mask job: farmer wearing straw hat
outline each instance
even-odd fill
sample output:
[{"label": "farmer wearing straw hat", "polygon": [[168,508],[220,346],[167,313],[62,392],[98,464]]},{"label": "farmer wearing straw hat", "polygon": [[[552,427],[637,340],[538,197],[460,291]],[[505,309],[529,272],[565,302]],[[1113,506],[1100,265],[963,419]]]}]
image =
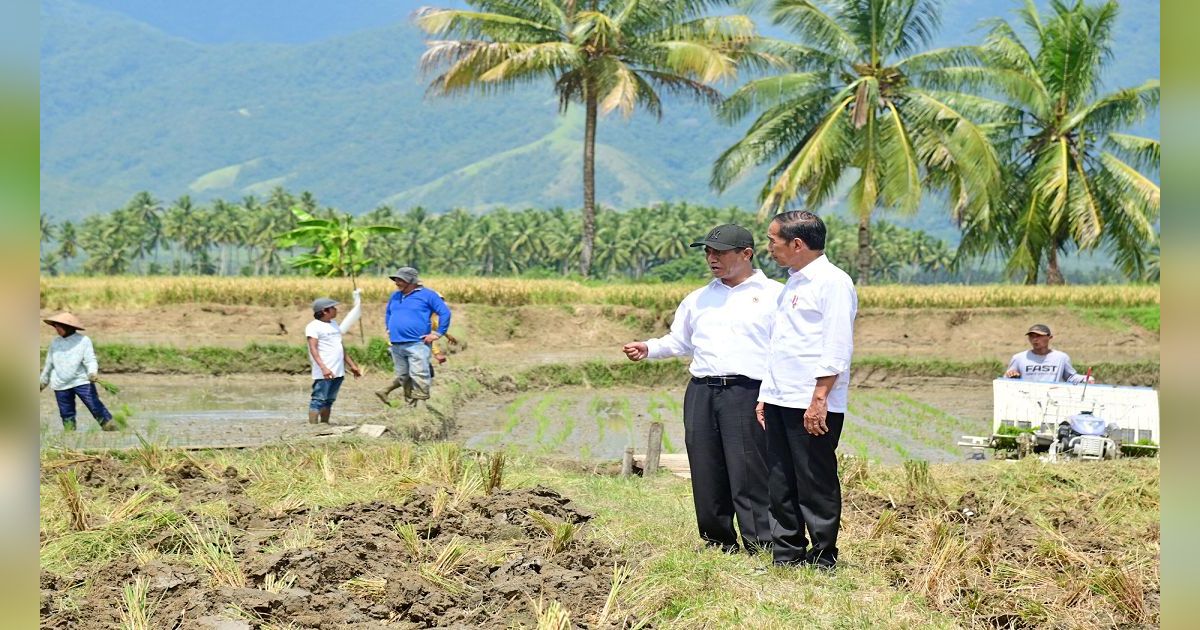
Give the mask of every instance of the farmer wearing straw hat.
[{"label": "farmer wearing straw hat", "polygon": [[77,333],[85,329],[80,321],[70,313],[64,312],[42,320],[53,327],[59,336],[51,341],[40,379],[40,389],[44,390],[48,385],[53,389],[65,431],[74,431],[76,427],[76,396],[82,401],[104,431],[114,431],[117,427],[112,421],[112,415],[101,401],[95,384],[98,379],[98,365],[92,342],[87,336]]}]

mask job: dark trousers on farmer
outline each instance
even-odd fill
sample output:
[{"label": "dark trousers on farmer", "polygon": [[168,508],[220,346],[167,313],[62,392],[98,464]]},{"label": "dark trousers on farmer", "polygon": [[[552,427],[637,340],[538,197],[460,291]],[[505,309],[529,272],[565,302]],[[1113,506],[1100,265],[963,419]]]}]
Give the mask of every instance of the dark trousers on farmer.
[{"label": "dark trousers on farmer", "polygon": [[735,515],[742,542],[748,551],[755,552],[770,545],[771,535],[765,461],[765,433],[756,421],[755,412],[760,382],[744,377],[692,378],[686,390],[684,405],[685,441],[689,462],[696,515],[700,536],[705,542],[731,552],[739,550],[738,537],[734,529]]},{"label": "dark trousers on farmer", "polygon": [[80,399],[95,419],[102,425],[112,420],[112,415],[101,401],[95,383],[88,383],[71,388],[62,390],[55,390],[55,397],[64,426],[74,429],[76,418],[76,396]]},{"label": "dark trousers on farmer", "polygon": [[763,409],[766,423],[768,480],[771,504],[774,561],[778,564],[796,564],[804,562],[829,567],[835,565],[838,553],[837,542],[842,504],[836,450],[844,422],[844,413],[828,413],[826,421],[829,431],[821,436],[810,435],[804,427],[803,418],[805,410],[766,404]]}]

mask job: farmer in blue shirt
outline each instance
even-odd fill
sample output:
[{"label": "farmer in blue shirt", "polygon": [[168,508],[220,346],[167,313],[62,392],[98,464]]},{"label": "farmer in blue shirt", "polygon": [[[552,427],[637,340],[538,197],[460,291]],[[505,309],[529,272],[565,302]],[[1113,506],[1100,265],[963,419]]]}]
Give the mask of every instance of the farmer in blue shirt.
[{"label": "farmer in blue shirt", "polygon": [[[451,321],[451,314],[449,308],[437,293],[421,285],[415,267],[401,267],[391,278],[398,290],[391,295],[385,310],[385,321],[390,342],[396,377],[389,385],[374,394],[389,407],[388,394],[396,388],[403,388],[405,398],[410,406],[415,406],[418,400],[427,400],[430,395],[431,371],[431,344],[446,333]],[[431,331],[431,316],[434,312],[438,315],[438,331]]]}]

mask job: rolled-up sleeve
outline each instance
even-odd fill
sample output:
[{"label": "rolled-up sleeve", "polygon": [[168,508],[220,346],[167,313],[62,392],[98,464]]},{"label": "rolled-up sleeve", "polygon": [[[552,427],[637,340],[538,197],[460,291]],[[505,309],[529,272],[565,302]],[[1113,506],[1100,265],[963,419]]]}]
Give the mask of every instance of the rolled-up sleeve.
[{"label": "rolled-up sleeve", "polygon": [[690,303],[686,298],[678,307],[674,316],[669,334],[659,338],[647,340],[647,357],[652,359],[683,356],[690,356],[693,352],[692,339]]},{"label": "rolled-up sleeve", "polygon": [[813,373],[813,377],[834,376],[849,370],[853,348],[853,324],[857,310],[857,299],[852,285],[839,282],[828,284],[825,292],[822,317],[822,353]]}]

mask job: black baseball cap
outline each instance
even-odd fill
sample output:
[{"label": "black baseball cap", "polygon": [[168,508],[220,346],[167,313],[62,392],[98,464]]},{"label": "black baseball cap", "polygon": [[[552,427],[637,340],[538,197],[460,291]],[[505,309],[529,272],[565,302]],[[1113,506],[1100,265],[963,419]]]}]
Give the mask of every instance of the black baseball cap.
[{"label": "black baseball cap", "polygon": [[1050,329],[1047,325],[1043,324],[1035,324],[1030,327],[1026,335],[1034,334],[1039,335],[1049,336],[1052,334]]},{"label": "black baseball cap", "polygon": [[701,247],[708,246],[721,251],[736,249],[754,248],[754,240],[750,231],[736,224],[725,224],[713,228],[703,240],[691,243],[690,247]]}]

